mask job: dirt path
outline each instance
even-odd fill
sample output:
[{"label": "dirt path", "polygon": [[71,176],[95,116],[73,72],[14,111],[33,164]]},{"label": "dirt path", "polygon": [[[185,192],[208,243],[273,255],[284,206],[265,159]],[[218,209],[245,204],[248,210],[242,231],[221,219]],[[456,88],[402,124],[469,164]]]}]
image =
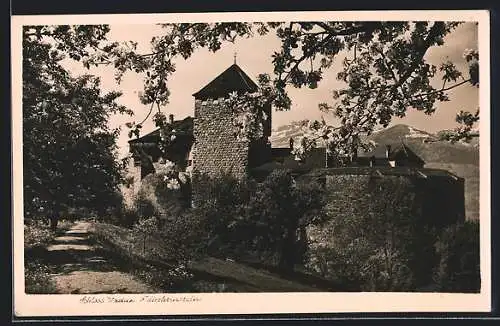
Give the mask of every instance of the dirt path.
[{"label": "dirt path", "polygon": [[63,294],[131,293],[149,293],[158,292],[145,284],[137,280],[131,275],[121,271],[107,258],[102,256],[100,248],[89,241],[89,234],[92,228],[92,223],[88,222],[76,222],[74,226],[63,235],[55,238],[52,243],[47,247],[48,261],[55,272],[52,276],[58,293]]}]

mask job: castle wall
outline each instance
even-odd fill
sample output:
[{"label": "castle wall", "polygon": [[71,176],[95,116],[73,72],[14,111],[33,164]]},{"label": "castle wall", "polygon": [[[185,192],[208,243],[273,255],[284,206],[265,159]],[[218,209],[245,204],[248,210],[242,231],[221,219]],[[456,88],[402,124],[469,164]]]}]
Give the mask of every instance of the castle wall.
[{"label": "castle wall", "polygon": [[[432,282],[432,267],[434,236],[429,236],[429,229],[438,234],[445,227],[455,222],[464,220],[464,190],[463,179],[444,174],[420,176],[406,174],[392,175],[381,175],[338,173],[334,172],[321,177],[327,191],[327,204],[326,208],[331,218],[336,221],[367,221],[371,219],[378,220],[377,225],[388,225],[395,222],[396,229],[406,225],[412,227],[407,230],[413,239],[407,239],[417,259],[409,263],[412,270],[415,274],[417,286],[424,286]],[[334,228],[335,222],[333,224],[310,229],[309,233],[313,238],[322,239],[327,239],[327,245],[334,245],[338,230]],[[372,230],[377,233],[382,230]]]},{"label": "castle wall", "polygon": [[[379,176],[364,174],[333,174],[325,176],[325,185],[328,192],[328,209],[331,214],[339,218],[363,214],[373,214],[392,211],[411,214],[414,219],[426,225],[440,229],[453,223],[465,220],[464,197],[464,183],[462,178],[457,178],[447,175],[421,177],[409,175],[387,175]],[[373,211],[379,209],[381,205],[387,206],[379,212]]]}]

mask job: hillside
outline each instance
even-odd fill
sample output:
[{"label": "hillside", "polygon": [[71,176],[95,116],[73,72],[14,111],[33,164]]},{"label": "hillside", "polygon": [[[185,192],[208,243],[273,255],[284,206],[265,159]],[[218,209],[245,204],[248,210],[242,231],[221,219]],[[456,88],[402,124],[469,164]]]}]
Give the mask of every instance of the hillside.
[{"label": "hillside", "polygon": [[[467,219],[477,219],[479,216],[479,151],[477,139],[470,144],[462,143],[452,143],[438,140],[437,135],[402,124],[399,124],[373,133],[368,138],[378,144],[396,144],[402,141],[408,146],[426,162],[425,167],[444,169],[449,171],[465,179],[465,197],[466,215]],[[274,129],[270,139],[273,147],[288,147],[290,137],[297,137],[302,135],[301,126],[303,122],[299,121]]]}]

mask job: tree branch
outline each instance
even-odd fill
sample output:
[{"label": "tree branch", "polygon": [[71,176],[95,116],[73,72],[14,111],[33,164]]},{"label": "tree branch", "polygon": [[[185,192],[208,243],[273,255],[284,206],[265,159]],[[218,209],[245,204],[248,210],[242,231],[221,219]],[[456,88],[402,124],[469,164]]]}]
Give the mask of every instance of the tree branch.
[{"label": "tree branch", "polygon": [[442,27],[444,23],[440,22],[435,22],[432,27],[431,27],[427,36],[424,40],[422,45],[417,53],[415,59],[414,57],[413,62],[408,69],[405,74],[403,74],[399,80],[399,82],[394,85],[392,89],[395,89],[402,85],[411,75],[420,63],[428,49],[434,41],[434,39],[438,33],[438,28]]},{"label": "tree branch", "polygon": [[[411,98],[416,97],[428,96],[431,95],[446,91],[450,90],[471,81],[470,77],[469,79],[463,81],[450,86],[445,88],[444,87],[440,89],[438,90],[426,93],[416,94],[411,97]],[[442,85],[444,86],[444,84]]]}]

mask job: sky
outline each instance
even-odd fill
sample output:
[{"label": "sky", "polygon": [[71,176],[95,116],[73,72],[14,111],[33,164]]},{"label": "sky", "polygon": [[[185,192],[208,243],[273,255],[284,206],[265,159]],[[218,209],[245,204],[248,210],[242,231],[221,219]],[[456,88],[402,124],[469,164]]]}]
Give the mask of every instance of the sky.
[{"label": "sky", "polygon": [[[180,58],[176,61],[176,72],[169,78],[168,87],[171,93],[168,104],[162,110],[167,114],[173,114],[177,120],[194,114],[194,99],[192,95],[233,64],[235,57],[238,65],[254,80],[259,73],[271,73],[273,69],[271,58],[272,53],[280,47],[279,39],[272,34],[244,39],[238,39],[234,44],[226,43],[216,54],[200,48],[187,60]],[[111,128],[121,127],[122,131],[118,140],[119,156],[124,157],[128,150],[127,142],[129,140],[125,123],[131,121],[141,122],[149,111],[149,107],[141,104],[137,93],[143,89],[143,76],[132,72],[126,74],[120,84],[115,81],[113,67],[92,68],[89,72],[77,62],[66,62],[65,66],[74,74],[90,73],[100,77],[103,91],[120,90],[123,94],[118,101],[134,111],[134,116],[112,116],[109,123]],[[293,103],[291,111],[273,112],[272,120],[273,128],[299,120],[320,118],[323,114],[317,109],[320,102],[333,103],[331,91],[343,85],[335,79],[343,61],[340,57],[324,75],[318,87],[313,90],[305,88],[297,89],[290,87],[288,91]],[[479,88],[466,84],[449,91],[450,102],[437,103],[437,111],[430,117],[415,110],[408,110],[406,118],[394,118],[392,124],[404,123],[425,131],[432,132],[456,127],[455,116],[460,110],[475,111],[479,104]],[[462,55],[465,49],[478,49],[478,27],[472,23],[464,23],[448,35],[443,46],[430,48],[426,54],[426,59],[431,63],[437,65],[445,60],[451,60],[466,75],[467,67]],[[162,33],[161,27],[154,25],[131,24],[127,25],[110,25],[109,41],[137,41],[139,52],[148,53],[151,37]],[[150,119],[143,124],[143,135],[155,129],[154,123]]]}]

